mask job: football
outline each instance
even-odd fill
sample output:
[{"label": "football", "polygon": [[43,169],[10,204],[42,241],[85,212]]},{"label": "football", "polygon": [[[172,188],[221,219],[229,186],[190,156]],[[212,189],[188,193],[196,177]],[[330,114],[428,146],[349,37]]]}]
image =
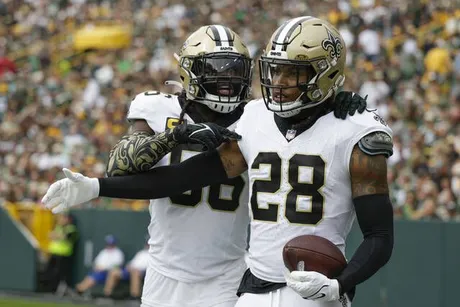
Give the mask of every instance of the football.
[{"label": "football", "polygon": [[285,244],[283,251],[283,259],[285,265],[291,272],[295,270],[302,271],[315,271],[323,274],[329,278],[333,278],[339,275],[345,267],[347,263],[345,258],[340,249],[331,242],[323,237],[312,235],[302,235],[294,238]]}]

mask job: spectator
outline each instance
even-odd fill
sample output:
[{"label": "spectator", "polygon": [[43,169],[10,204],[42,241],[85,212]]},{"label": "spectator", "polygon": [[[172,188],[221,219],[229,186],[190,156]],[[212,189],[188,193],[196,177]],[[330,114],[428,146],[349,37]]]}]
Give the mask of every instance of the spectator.
[{"label": "spectator", "polygon": [[122,251],[116,246],[116,238],[112,235],[107,235],[105,238],[106,245],[104,249],[100,251],[94,261],[94,264],[92,272],[84,278],[81,282],[76,285],[76,289],[78,293],[83,293],[97,284],[103,284],[106,282],[107,276],[110,270],[121,267],[124,261],[124,255]]},{"label": "spectator", "polygon": [[407,193],[406,194],[406,198],[404,204],[398,209],[399,213],[403,218],[411,220],[413,217],[416,206],[416,200],[415,193],[413,192],[409,192]]},{"label": "spectator", "polygon": [[41,279],[43,286],[51,291],[55,291],[60,281],[64,281],[68,283],[71,276],[72,267],[71,266],[72,257],[74,252],[74,248],[78,239],[78,232],[76,227],[73,223],[72,217],[68,214],[64,213],[57,216],[57,224],[53,231],[50,234],[50,243],[48,249],[50,256],[46,269]]},{"label": "spectator", "polygon": [[134,300],[139,300],[141,293],[142,281],[144,277],[148,266],[149,258],[148,248],[150,247],[146,244],[142,250],[138,251],[134,257],[123,269],[119,268],[115,268],[110,270],[104,289],[104,294],[108,297],[110,297],[115,287],[119,281],[130,281],[130,298]]},{"label": "spectator", "polygon": [[[380,106],[383,106],[385,109],[386,104],[385,103],[388,96],[390,92],[390,89],[388,85],[383,79],[383,72],[378,70],[372,73],[368,81],[365,81],[362,85],[359,91],[359,94],[364,97],[367,95],[368,96],[367,100],[369,109],[373,109],[378,108],[379,114],[381,113]],[[384,118],[388,118],[388,117],[381,114]]]},{"label": "spectator", "polygon": [[[346,87],[368,97],[369,108],[377,107],[382,117],[390,122],[395,138],[395,154],[388,163],[396,178],[407,177],[417,191],[420,183],[418,169],[426,167],[439,189],[443,178],[450,182],[454,204],[459,204],[459,179],[454,170],[460,154],[459,136],[460,108],[460,33],[456,0],[432,1],[427,5],[407,0],[395,1],[382,0],[332,1],[270,1],[249,0],[239,4],[228,0],[198,3],[190,0],[145,1],[50,1],[45,10],[41,1],[1,1],[0,56],[4,61],[0,81],[0,200],[15,203],[27,201],[38,202],[49,184],[59,176],[61,167],[71,167],[92,177],[103,177],[108,152],[125,132],[125,115],[131,99],[137,93],[148,90],[176,91],[164,86],[164,80],[178,79],[174,54],[187,34],[193,32],[199,24],[225,23],[244,37],[253,56],[259,57],[270,33],[285,20],[302,14],[330,17],[331,22],[336,22],[348,45]],[[77,51],[72,48],[72,33],[82,26],[111,23],[133,28],[131,46],[119,50],[99,49]],[[147,210],[149,202],[99,199],[93,202],[104,208]],[[433,203],[435,213],[446,199],[435,195]],[[259,79],[253,78],[253,96],[260,96]],[[460,219],[460,212],[449,210],[451,219]],[[416,193],[415,203],[419,204],[420,193]]]},{"label": "spectator", "polygon": [[366,60],[376,63],[379,59],[380,54],[381,50],[381,39],[379,33],[371,27],[365,23],[364,30],[359,34],[358,39],[358,43],[360,47],[363,51],[366,58]]}]

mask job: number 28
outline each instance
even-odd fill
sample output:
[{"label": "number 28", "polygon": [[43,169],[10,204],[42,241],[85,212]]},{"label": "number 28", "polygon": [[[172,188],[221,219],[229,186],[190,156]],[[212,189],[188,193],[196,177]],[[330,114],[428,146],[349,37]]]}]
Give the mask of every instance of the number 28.
[{"label": "number 28", "polygon": [[[285,208],[285,215],[288,221],[295,224],[316,225],[323,217],[324,197],[320,190],[324,184],[325,178],[325,162],[320,156],[314,155],[309,155],[297,154],[288,160],[288,171],[287,180],[292,188],[286,197]],[[278,219],[279,204],[269,204],[268,209],[260,208],[257,197],[258,193],[277,193],[281,186],[282,178],[281,169],[282,161],[278,154],[274,152],[260,152],[252,164],[252,169],[258,169],[263,165],[270,165],[270,179],[259,179],[254,181],[252,187],[251,205],[253,216],[255,220],[276,222]],[[312,178],[310,182],[300,182],[299,177],[300,167],[308,167],[312,168]],[[298,209],[297,201],[299,196],[307,197],[311,199],[311,210],[307,211]]]}]

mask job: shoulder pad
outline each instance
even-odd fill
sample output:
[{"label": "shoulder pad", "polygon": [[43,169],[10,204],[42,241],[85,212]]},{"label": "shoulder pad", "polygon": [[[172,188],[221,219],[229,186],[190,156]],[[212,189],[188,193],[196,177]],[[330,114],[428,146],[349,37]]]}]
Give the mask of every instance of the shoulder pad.
[{"label": "shoulder pad", "polygon": [[167,94],[156,91],[146,91],[148,92],[143,92],[135,96],[135,98],[131,101],[127,117],[128,120],[139,119],[151,120],[152,116],[157,117],[157,112],[167,107],[167,106],[171,106],[171,102],[174,99],[178,99],[176,95]]},{"label": "shoulder pad", "polygon": [[244,108],[245,112],[247,110],[251,110],[260,108],[262,106],[266,109],[265,104],[262,99],[254,99],[249,101],[245,104]]},{"label": "shoulder pad", "polygon": [[366,135],[359,140],[358,145],[361,150],[365,153],[371,155],[375,155],[384,154],[388,159],[393,153],[393,146],[392,139],[390,135],[382,131],[376,131]]},{"label": "shoulder pad", "polygon": [[150,103],[158,101],[167,100],[176,96],[176,95],[164,93],[157,91],[147,91],[139,94],[134,97],[132,101],[133,102]]}]

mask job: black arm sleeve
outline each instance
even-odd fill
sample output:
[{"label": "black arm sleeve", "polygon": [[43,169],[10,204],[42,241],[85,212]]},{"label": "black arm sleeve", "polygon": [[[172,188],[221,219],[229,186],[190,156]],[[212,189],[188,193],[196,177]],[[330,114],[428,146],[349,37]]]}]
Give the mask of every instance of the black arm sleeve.
[{"label": "black arm sleeve", "polygon": [[360,245],[344,270],[337,278],[341,287],[341,294],[348,292],[355,286],[363,282],[372,276],[383,266],[388,262],[392,253],[393,245],[393,211],[390,199],[388,194],[376,194],[374,195],[366,195],[355,198],[354,203],[358,222],[364,237],[363,241]]},{"label": "black arm sleeve", "polygon": [[212,151],[197,155],[179,164],[154,168],[150,171],[133,175],[105,178],[99,178],[99,186],[100,184],[99,196],[116,198],[135,199],[153,199],[166,197],[176,195],[188,191],[223,182],[228,179],[226,172],[217,151]]}]

